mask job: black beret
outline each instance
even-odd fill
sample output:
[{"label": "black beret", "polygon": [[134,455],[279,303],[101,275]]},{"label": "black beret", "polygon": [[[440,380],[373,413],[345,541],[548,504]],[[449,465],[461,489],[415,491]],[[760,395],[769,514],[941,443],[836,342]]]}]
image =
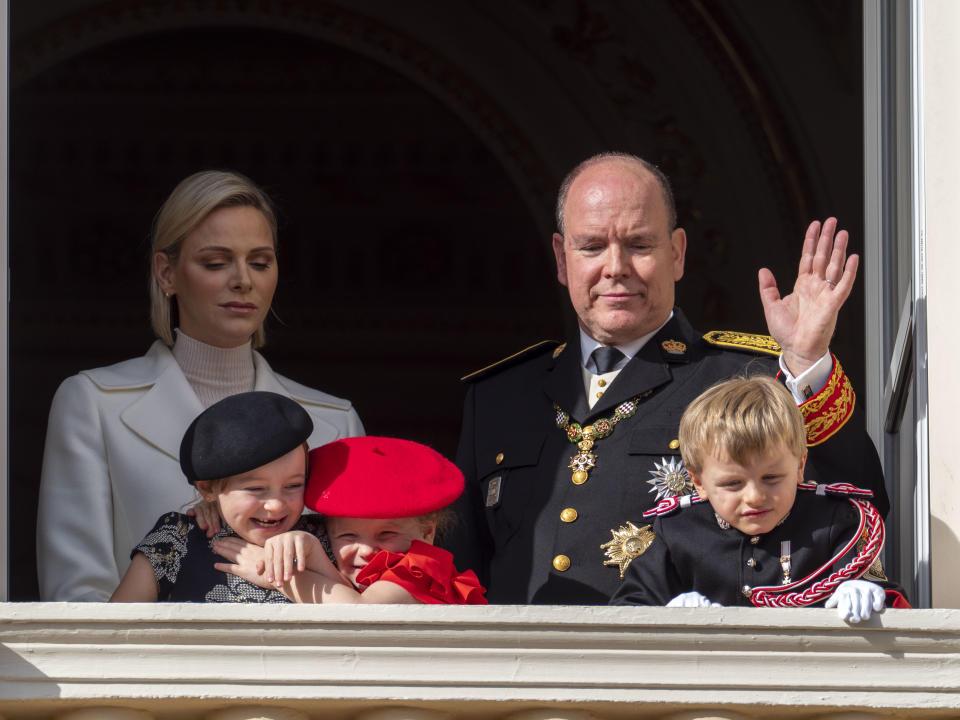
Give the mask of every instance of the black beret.
[{"label": "black beret", "polygon": [[306,441],[313,429],[313,423],[308,413],[292,399],[272,392],[254,391],[229,396],[206,409],[190,424],[181,442],[180,453],[181,468],[190,483],[219,479],[250,471],[278,459]]}]

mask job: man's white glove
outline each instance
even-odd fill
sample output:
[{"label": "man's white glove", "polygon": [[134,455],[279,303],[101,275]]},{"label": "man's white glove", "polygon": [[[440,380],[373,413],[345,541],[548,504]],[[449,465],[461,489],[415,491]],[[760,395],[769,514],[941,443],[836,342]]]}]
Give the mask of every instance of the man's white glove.
[{"label": "man's white glove", "polygon": [[696,591],[690,591],[678,595],[672,599],[667,603],[666,607],[722,607],[721,604],[712,602],[708,598]]},{"label": "man's white glove", "polygon": [[850,580],[841,583],[824,605],[828,608],[836,607],[840,618],[846,622],[855,623],[871,617],[871,610],[878,612],[883,611],[885,600],[885,591],[877,584],[862,580]]}]

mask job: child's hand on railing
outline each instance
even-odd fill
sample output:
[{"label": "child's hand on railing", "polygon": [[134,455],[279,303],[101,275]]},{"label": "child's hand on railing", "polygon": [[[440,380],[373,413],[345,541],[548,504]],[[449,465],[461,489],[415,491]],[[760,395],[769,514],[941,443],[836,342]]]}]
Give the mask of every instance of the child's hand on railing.
[{"label": "child's hand on railing", "polygon": [[883,610],[885,602],[885,592],[883,588],[872,582],[861,580],[849,580],[841,583],[827,601],[825,607],[829,608],[836,607],[840,618],[848,623],[857,623],[861,620],[865,620],[871,618],[871,611],[879,612]]},{"label": "child's hand on railing", "polygon": [[666,607],[722,607],[719,603],[712,602],[709,598],[696,591],[691,591],[680,594],[673,598],[667,603]]}]

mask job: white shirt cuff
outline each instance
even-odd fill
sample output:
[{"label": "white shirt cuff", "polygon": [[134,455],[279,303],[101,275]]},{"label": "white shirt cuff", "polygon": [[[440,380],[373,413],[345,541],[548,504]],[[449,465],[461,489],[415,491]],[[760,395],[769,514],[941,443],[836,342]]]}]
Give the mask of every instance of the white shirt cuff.
[{"label": "white shirt cuff", "polygon": [[780,369],[784,376],[786,386],[791,392],[797,404],[801,404],[824,388],[829,378],[833,368],[832,356],[828,350],[815,364],[795,378],[787,368],[781,355],[779,359]]}]

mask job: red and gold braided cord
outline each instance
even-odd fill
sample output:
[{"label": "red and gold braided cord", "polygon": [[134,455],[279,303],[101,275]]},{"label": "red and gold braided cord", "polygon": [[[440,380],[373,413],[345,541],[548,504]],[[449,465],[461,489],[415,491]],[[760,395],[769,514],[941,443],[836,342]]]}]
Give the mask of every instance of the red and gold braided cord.
[{"label": "red and gold braided cord", "polygon": [[[858,528],[844,548],[826,563],[805,578],[785,586],[768,586],[753,588],[750,594],[750,601],[757,607],[802,607],[812,605],[828,598],[842,582],[862,577],[867,571],[882,551],[885,533],[882,519],[878,511],[868,501],[852,498],[847,498],[859,511],[860,520]],[[828,569],[831,565],[857,545],[864,533],[866,528],[866,540],[860,550],[847,565],[827,577],[812,584],[806,590],[795,592],[790,591],[807,583]]]}]

